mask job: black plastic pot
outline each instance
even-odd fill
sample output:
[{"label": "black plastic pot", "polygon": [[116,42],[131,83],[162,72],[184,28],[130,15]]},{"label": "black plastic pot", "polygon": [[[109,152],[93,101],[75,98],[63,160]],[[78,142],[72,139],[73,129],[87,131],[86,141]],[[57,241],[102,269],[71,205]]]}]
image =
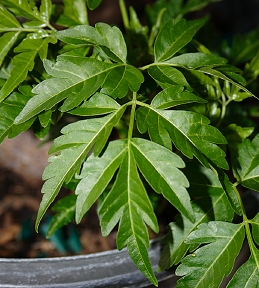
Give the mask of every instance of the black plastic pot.
[{"label": "black plastic pot", "polygon": [[[131,287],[155,287],[142,275],[129,257],[126,250],[119,251],[116,250],[80,256],[50,258],[28,259],[10,259],[4,258],[0,259],[0,287],[71,287],[75,288],[82,287],[110,287],[114,288]],[[173,288],[176,284],[177,278],[172,270],[168,270],[160,273],[156,273],[159,283],[159,288]],[[149,250],[149,255],[155,272],[160,256],[161,249],[159,241],[153,241]]]}]

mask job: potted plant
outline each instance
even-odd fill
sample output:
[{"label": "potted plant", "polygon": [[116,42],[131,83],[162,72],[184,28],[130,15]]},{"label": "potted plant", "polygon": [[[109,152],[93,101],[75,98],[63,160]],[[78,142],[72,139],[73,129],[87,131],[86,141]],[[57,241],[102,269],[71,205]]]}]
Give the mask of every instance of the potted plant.
[{"label": "potted plant", "polygon": [[[133,7],[127,9],[123,0],[119,0],[124,29],[104,23],[89,25],[87,9],[95,9],[102,0],[74,1],[64,0],[62,5],[56,4],[49,0],[35,1],[2,0],[0,7],[0,53],[1,75],[0,105],[1,114],[0,141],[7,137],[11,138],[32,127],[38,138],[44,138],[55,124],[66,119],[64,126],[49,151],[49,163],[43,174],[42,201],[39,208],[35,226],[37,230],[46,211],[54,201],[63,185],[74,186],[75,193],[66,197],[55,205],[57,213],[49,227],[48,236],[74,218],[78,224],[94,203],[98,202],[98,213],[103,237],[109,235],[114,228],[118,227],[116,242],[119,250],[126,248],[130,257],[140,271],[156,287],[158,282],[148,251],[150,243],[148,228],[158,234],[159,230],[157,218],[150,200],[150,191],[157,193],[178,211],[175,221],[168,225],[169,231],[162,242],[164,246],[158,266],[160,272],[178,264],[175,273],[180,277],[176,287],[219,287],[224,277],[230,273],[246,237],[251,255],[248,261],[244,263],[229,282],[228,287],[255,287],[258,280],[258,214],[248,218],[242,199],[242,187],[259,192],[258,179],[259,136],[256,127],[248,118],[256,112],[254,104],[245,106],[247,99],[256,99],[259,61],[258,43],[251,40],[259,33],[250,34],[245,40],[235,37],[231,50],[228,44],[214,51],[214,47],[207,47],[200,42],[198,37],[208,22],[208,17],[197,18],[193,13],[213,1],[157,1],[147,9],[149,23],[142,25]],[[235,215],[239,215],[242,219],[237,223]]]}]

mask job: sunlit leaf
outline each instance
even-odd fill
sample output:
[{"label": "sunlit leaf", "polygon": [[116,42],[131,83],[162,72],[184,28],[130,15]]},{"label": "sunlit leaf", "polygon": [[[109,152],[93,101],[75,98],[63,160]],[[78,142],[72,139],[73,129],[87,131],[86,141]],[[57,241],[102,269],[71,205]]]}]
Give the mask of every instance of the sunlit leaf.
[{"label": "sunlit leaf", "polygon": [[176,22],[172,19],[167,21],[160,31],[155,42],[154,49],[155,58],[155,62],[161,62],[166,60],[170,58],[183,47],[191,41],[193,37],[196,33],[205,23],[207,19],[200,19],[187,22],[185,19],[181,19],[180,21]]},{"label": "sunlit leaf", "polygon": [[208,166],[208,161],[206,157],[218,166],[225,169],[228,169],[228,165],[225,159],[225,153],[215,144],[225,144],[226,141],[222,134],[214,127],[209,125],[209,120],[205,117],[197,113],[186,111],[180,111],[156,109],[149,107],[142,107],[138,109],[136,116],[139,129],[142,134],[147,130],[151,130],[154,123],[159,123],[159,125],[164,127],[168,132],[173,143],[184,155],[191,159],[195,156],[203,165]]},{"label": "sunlit leaf", "polygon": [[120,250],[126,246],[130,256],[139,269],[153,284],[157,285],[157,281],[154,274],[148,255],[147,248],[149,245],[149,240],[147,228],[145,224],[149,225],[155,232],[158,232],[158,224],[149,199],[138,174],[136,163],[131,151],[129,149],[125,156],[112,189],[108,194],[99,210],[102,232],[104,236],[109,234],[115,225],[119,222],[119,225],[117,237],[117,247]]},{"label": "sunlit leaf", "polygon": [[36,221],[36,229],[38,229],[38,225],[46,211],[57,195],[63,183],[68,183],[75,173],[79,173],[82,164],[90,150],[96,143],[98,139],[99,142],[95,151],[97,156],[101,152],[114,125],[116,125],[125,109],[126,108],[121,108],[116,113],[112,113],[104,117],[96,119],[90,119],[78,121],[65,126],[61,131],[64,135],[55,139],[54,143],[50,149],[49,153],[54,153],[58,151],[61,151],[59,155],[51,156],[49,159],[50,164],[45,168],[43,175],[43,180],[46,180],[42,188],[43,197],[39,209]]}]

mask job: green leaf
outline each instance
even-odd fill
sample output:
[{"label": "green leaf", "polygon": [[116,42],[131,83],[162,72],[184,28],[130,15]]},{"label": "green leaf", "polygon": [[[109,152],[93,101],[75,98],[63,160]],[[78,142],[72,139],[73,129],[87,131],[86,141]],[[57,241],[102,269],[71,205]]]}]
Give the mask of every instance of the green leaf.
[{"label": "green leaf", "polygon": [[36,6],[33,7],[33,11],[31,8],[29,4],[29,1],[25,0],[1,0],[1,4],[6,6],[9,8],[13,9],[17,15],[22,16],[23,16],[26,18],[33,20],[39,20],[40,18],[40,16]]},{"label": "green leaf", "polygon": [[40,16],[42,20],[46,23],[50,23],[49,22],[51,16],[52,10],[52,4],[51,0],[43,0],[41,1],[40,12]]},{"label": "green leaf", "polygon": [[100,220],[103,235],[105,236],[109,234],[119,220],[119,226],[117,236],[117,247],[120,250],[126,246],[130,256],[139,269],[153,284],[157,285],[157,281],[154,274],[149,258],[147,250],[149,246],[149,240],[147,228],[145,223],[151,227],[156,232],[158,232],[158,226],[156,217],[151,204],[144,187],[139,177],[135,160],[131,150],[131,145],[129,142],[129,149],[123,160],[115,182],[111,190],[103,202],[99,210]]},{"label": "green leaf", "polygon": [[244,140],[242,144],[240,146],[238,153],[238,164],[237,171],[239,175],[240,179],[241,185],[252,190],[258,191],[259,193],[259,188],[258,184],[259,180],[259,134],[257,134],[251,142],[249,139]]},{"label": "green leaf", "polygon": [[[133,66],[126,65],[124,66],[120,66],[116,67],[110,72],[105,81],[102,87],[103,87],[101,91],[103,93],[109,95],[114,98],[122,98],[128,93],[128,89],[129,89],[134,92],[138,91],[142,82],[144,82],[144,78],[141,72]],[[116,81],[113,80],[116,79]]]},{"label": "green leaf", "polygon": [[219,0],[189,0],[184,6],[181,12],[184,14],[191,12],[193,12],[201,9],[206,6],[210,3],[212,2],[216,2]]},{"label": "green leaf", "polygon": [[0,42],[0,66],[1,66],[5,58],[5,57],[12,47],[16,41],[20,33],[21,32],[7,32],[9,33],[5,33],[2,37],[1,35]]},{"label": "green leaf", "polygon": [[81,116],[89,116],[100,115],[110,113],[118,109],[120,106],[115,100],[105,94],[98,92],[97,92],[88,100],[83,102],[83,104],[76,108],[68,112],[71,114]]},{"label": "green leaf", "polygon": [[236,213],[238,215],[242,215],[242,209],[238,195],[239,192],[235,189],[233,185],[230,181],[229,178],[225,172],[217,168],[216,167],[217,174],[218,172],[219,181],[221,182],[222,186],[227,194],[227,195],[232,207]]},{"label": "green leaf", "polygon": [[208,244],[200,248],[190,255],[186,256],[176,270],[176,275],[183,276],[177,283],[177,288],[185,287],[183,288],[214,287],[219,287],[223,277],[228,275],[231,271],[233,267],[235,259],[239,253],[243,243],[244,237],[244,229],[242,224],[235,224],[218,221],[206,223],[200,224],[197,230],[191,233],[186,239],[186,243],[191,244]]},{"label": "green leaf", "polygon": [[206,103],[207,101],[197,96],[190,92],[185,92],[183,91],[184,87],[175,85],[169,88],[163,90],[156,95],[153,99],[151,103],[151,106],[158,109],[166,109],[174,107],[180,105],[196,102],[199,103]]},{"label": "green leaf", "polygon": [[121,109],[102,118],[82,120],[70,124],[64,127],[61,131],[63,135],[55,139],[54,143],[48,153],[54,153],[58,151],[61,151],[59,155],[50,157],[49,160],[51,162],[44,171],[43,176],[43,180],[46,180],[42,188],[43,197],[39,208],[35,226],[37,231],[39,223],[46,211],[57,195],[63,183],[68,183],[75,173],[79,173],[82,164],[93,146],[95,145],[95,155],[97,155],[101,152],[114,125],[116,125],[126,107],[122,107]]},{"label": "green leaf", "polygon": [[184,163],[179,156],[162,146],[150,141],[139,138],[134,138],[131,142],[132,151],[137,165],[149,184],[157,193],[161,193],[171,204],[190,220],[194,220],[192,209],[190,202],[190,198],[186,190],[189,185],[188,181],[182,172],[178,168],[184,168]]},{"label": "green leaf", "polygon": [[0,4],[0,31],[5,31],[5,28],[20,27],[21,27],[20,23],[17,20],[11,13]]},{"label": "green leaf", "polygon": [[85,0],[63,0],[64,10],[63,14],[61,15],[57,21],[57,24],[67,27],[75,26],[81,24],[88,24],[88,20],[86,2]]},{"label": "green leaf", "polygon": [[116,171],[120,165],[124,157],[127,150],[127,144],[124,139],[110,142],[104,153],[99,157],[92,155],[86,160],[84,164],[80,175],[78,176],[81,180],[77,186],[75,193],[78,195],[77,199],[76,208],[76,222],[79,223],[84,215],[91,207],[94,203],[99,197],[107,186],[111,180]]},{"label": "green leaf", "polygon": [[[169,87],[172,85],[179,85],[187,87],[190,87],[184,75],[177,69],[173,67],[171,67],[167,65],[152,65],[148,70],[149,75],[163,88],[167,88],[170,83]],[[163,84],[165,83],[166,85]]]},{"label": "green leaf", "polygon": [[206,74],[211,75],[224,80],[228,81],[233,84],[233,85],[246,92],[250,95],[256,97],[248,90],[243,86],[229,78],[219,71],[216,70],[211,68],[212,67],[201,67],[203,68],[198,68],[200,69],[196,70]]},{"label": "green leaf", "polygon": [[0,101],[3,101],[20,83],[26,79],[28,72],[33,70],[34,64],[34,60],[38,52],[42,56],[46,56],[43,52],[47,50],[48,44],[50,40],[49,38],[41,39],[31,39],[27,38],[22,41],[20,45],[15,48],[14,52],[20,53],[13,57],[12,63],[12,67],[10,75],[2,88],[0,92]]},{"label": "green leaf", "polygon": [[18,130],[21,132],[27,130],[30,126],[34,120],[28,122],[23,125],[17,125],[20,127],[14,127],[14,121],[16,117],[21,111],[27,102],[30,98],[30,96],[21,94],[16,92],[14,92],[6,99],[0,104],[1,123],[0,124],[0,143],[1,143],[7,135],[10,138],[15,136],[19,133],[13,133],[12,129]]},{"label": "green leaf", "polygon": [[[208,161],[204,156],[204,155],[220,168],[228,169],[228,165],[225,159],[225,153],[215,144],[226,144],[226,141],[223,135],[214,127],[209,125],[209,120],[204,116],[200,114],[188,111],[176,111],[157,109],[150,107],[140,107],[137,111],[136,115],[137,123],[140,132],[144,133],[148,128],[149,132],[156,125],[163,126],[168,132],[172,141],[178,150],[179,150],[187,157],[191,159],[194,155],[203,165],[208,166]],[[157,131],[160,131],[156,128]]]},{"label": "green leaf", "polygon": [[178,56],[172,58],[168,60],[163,62],[163,63],[170,64],[174,66],[177,66],[182,67],[188,69],[196,69],[200,67],[207,66],[212,67],[220,65],[223,65],[227,63],[227,59],[218,56],[214,54],[196,53],[185,53],[185,54]]},{"label": "green leaf", "polygon": [[170,18],[165,24],[160,31],[156,39],[154,46],[155,62],[161,62],[166,60],[170,58],[177,52],[191,41],[193,37],[196,33],[205,23],[207,19],[200,19],[192,21],[187,22],[184,18],[175,23],[176,22]]},{"label": "green leaf", "polygon": [[41,111],[50,109],[55,105],[65,99],[65,101],[60,109],[62,111],[66,111],[75,108],[83,101],[87,99],[96,92],[104,81],[109,71],[115,67],[111,64],[105,63],[97,60],[88,58],[64,56],[54,64],[48,60],[43,61],[47,73],[54,77],[41,82],[31,91],[36,94],[28,103],[16,120],[17,123],[21,123],[41,112]]},{"label": "green leaf", "polygon": [[196,229],[199,224],[213,220],[228,221],[232,221],[234,214],[224,190],[221,184],[213,171],[194,162],[187,162],[187,167],[183,170],[190,183],[190,187],[188,189],[192,198],[197,199],[192,202],[195,218],[195,222],[192,222],[182,215],[176,215],[176,222],[170,223],[168,229],[171,231],[164,237],[163,242],[165,246],[162,252],[160,261],[159,262],[159,271],[167,269],[173,265],[178,264],[185,255],[190,248],[191,250],[191,245],[184,242],[189,234]]},{"label": "green leaf", "polygon": [[56,203],[52,208],[52,212],[57,212],[52,219],[49,225],[48,230],[46,236],[48,238],[55,232],[60,228],[66,225],[72,221],[74,217],[75,213],[76,205],[76,199],[77,199],[76,195],[70,195],[63,198]]},{"label": "green leaf", "polygon": [[102,1],[103,0],[87,0],[87,2],[89,9],[93,10],[97,8]]},{"label": "green leaf", "polygon": [[107,56],[111,58],[113,61],[126,63],[127,53],[127,49],[125,41],[121,32],[116,26],[111,27],[110,25],[103,23],[97,23],[94,27],[87,25],[81,25],[65,30],[57,32],[57,38],[66,43],[73,44],[79,44],[92,45],[99,46]]},{"label": "green leaf", "polygon": [[239,268],[230,281],[227,286],[227,288],[237,288],[241,287],[252,288],[257,288],[259,285],[259,264],[258,266],[259,260],[259,253],[257,249],[257,257],[255,258],[254,256],[250,256],[249,260],[247,261]]}]

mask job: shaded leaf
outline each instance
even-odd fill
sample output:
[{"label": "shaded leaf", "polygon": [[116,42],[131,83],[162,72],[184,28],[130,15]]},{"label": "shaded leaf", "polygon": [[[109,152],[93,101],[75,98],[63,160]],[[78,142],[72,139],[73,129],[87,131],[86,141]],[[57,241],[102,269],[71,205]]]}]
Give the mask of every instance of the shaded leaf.
[{"label": "shaded leaf", "polygon": [[[168,269],[174,265],[178,264],[181,260],[191,248],[191,244],[184,243],[186,239],[191,232],[196,230],[198,225],[202,223],[207,222],[213,220],[223,220],[221,221],[231,220],[233,217],[233,213],[234,212],[230,213],[226,210],[230,207],[225,195],[224,191],[214,187],[213,192],[216,192],[216,194],[208,193],[211,197],[207,197],[199,200],[194,201],[192,204],[192,208],[194,212],[195,219],[196,220],[192,222],[179,213],[176,217],[175,222],[169,224],[167,228],[170,232],[167,233],[163,240],[164,247],[162,251],[160,260],[159,262],[158,271],[160,271]],[[227,211],[228,215],[226,215],[221,211]]]},{"label": "shaded leaf", "polygon": [[101,2],[103,1],[101,0],[87,0],[88,6],[91,10],[93,10],[98,7]]},{"label": "shaded leaf", "polygon": [[151,103],[151,106],[158,109],[166,109],[180,105],[185,104],[196,102],[199,103],[206,103],[207,101],[197,96],[190,92],[185,92],[183,91],[184,87],[180,86],[173,86],[171,87],[163,90],[156,95],[153,99]]},{"label": "shaded leaf", "polygon": [[225,153],[215,144],[225,144],[226,141],[222,134],[214,127],[209,125],[209,121],[205,116],[189,111],[174,111],[157,109],[150,107],[140,107],[137,111],[136,115],[138,127],[141,133],[142,133],[153,128],[151,127],[156,123],[165,128],[168,132],[172,141],[178,150],[179,150],[186,156],[191,159],[194,155],[203,165],[208,166],[208,161],[204,156],[204,155],[214,163],[221,168],[228,169],[228,165],[225,159]]},{"label": "shaded leaf", "polygon": [[190,202],[190,198],[186,190],[189,185],[188,181],[182,172],[178,168],[184,168],[184,163],[180,157],[164,147],[150,141],[138,138],[134,138],[131,142],[132,151],[137,165],[147,181],[150,185],[157,193],[161,193],[170,203],[191,221],[194,219]]},{"label": "shaded leaf", "polygon": [[259,260],[259,253],[257,249],[256,257],[252,256],[251,255],[248,261],[247,261],[239,268],[230,281],[227,286],[227,288],[237,288],[241,287],[252,288],[257,288],[259,285],[259,264],[258,266]]},{"label": "shaded leaf", "polygon": [[184,6],[181,12],[184,14],[195,11],[199,10],[208,5],[208,4],[212,2],[216,2],[219,0],[189,0]]},{"label": "shaded leaf", "polygon": [[155,62],[161,62],[166,60],[170,58],[183,47],[191,41],[193,37],[196,33],[205,23],[207,19],[200,19],[187,22],[184,18],[175,23],[174,19],[169,19],[165,24],[160,31],[156,39],[154,46]]},{"label": "shaded leaf", "polygon": [[200,68],[196,71],[200,71],[206,74],[211,75],[224,80],[228,81],[235,86],[244,91],[248,93],[249,95],[254,96],[252,93],[243,86],[229,78],[219,71],[216,70],[209,67],[203,67],[201,68]]},{"label": "shaded leaf", "polygon": [[240,251],[244,238],[244,229],[242,224],[235,224],[218,221],[206,223],[200,224],[197,230],[191,233],[186,239],[186,243],[191,244],[208,244],[200,248],[190,255],[186,256],[176,270],[176,275],[183,276],[177,283],[177,287],[191,288],[198,287],[219,287],[223,277],[228,275],[231,271],[233,267],[235,259]]},{"label": "shaded leaf", "polygon": [[119,220],[119,225],[117,237],[117,247],[120,250],[126,246],[130,256],[139,269],[153,284],[158,285],[148,256],[147,247],[149,247],[149,240],[147,228],[145,223],[151,227],[156,232],[158,232],[158,226],[156,217],[151,204],[144,187],[139,177],[135,160],[130,149],[125,156],[112,189],[104,200],[99,210],[100,220],[103,235],[105,236],[109,234]]},{"label": "shaded leaf", "polygon": [[57,212],[53,217],[49,225],[48,230],[46,235],[48,238],[55,232],[60,228],[66,225],[72,221],[74,217],[75,213],[76,205],[76,199],[77,199],[76,195],[70,195],[63,198],[56,203],[52,208],[52,212]]},{"label": "shaded leaf", "polygon": [[251,142],[249,139],[245,139],[241,145],[240,146],[238,152],[238,162],[237,171],[239,175],[240,179],[241,185],[252,190],[259,191],[259,184],[258,186],[259,178],[259,134],[257,134]]}]

